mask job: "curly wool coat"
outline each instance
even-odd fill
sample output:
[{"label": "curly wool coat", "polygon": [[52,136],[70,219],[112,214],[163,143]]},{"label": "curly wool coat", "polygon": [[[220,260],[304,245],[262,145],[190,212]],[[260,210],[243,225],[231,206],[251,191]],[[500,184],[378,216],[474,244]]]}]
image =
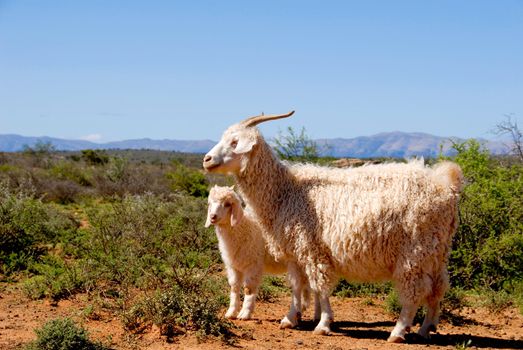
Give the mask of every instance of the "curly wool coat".
[{"label": "curly wool coat", "polygon": [[425,338],[437,323],[439,304],[448,285],[446,266],[452,236],[457,228],[457,205],[462,182],[462,170],[453,162],[443,162],[433,168],[426,167],[422,161],[412,161],[405,164],[396,163],[364,166],[352,169],[334,169],[312,165],[288,166],[280,161],[254,125],[261,121],[289,116],[289,114],[276,117],[255,117],[229,127],[224,133],[220,142],[204,157],[204,166],[207,170],[231,173],[235,178],[243,197],[256,214],[266,233],[270,252],[277,258],[295,262],[307,274],[311,288],[321,297],[322,317],[315,331],[322,334],[328,333],[332,314],[328,300],[329,291],[340,276],[365,282],[389,280],[394,282],[403,306],[402,312],[389,341],[402,341],[411,324],[415,311],[420,304],[427,304],[428,312],[420,332]]}]

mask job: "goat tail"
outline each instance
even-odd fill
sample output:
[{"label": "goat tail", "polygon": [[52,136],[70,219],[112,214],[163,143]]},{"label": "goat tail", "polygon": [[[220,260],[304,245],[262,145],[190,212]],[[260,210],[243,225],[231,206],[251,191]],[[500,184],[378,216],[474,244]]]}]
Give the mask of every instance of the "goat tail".
[{"label": "goat tail", "polygon": [[462,191],[464,183],[464,178],[463,173],[459,165],[453,162],[448,161],[444,161],[434,166],[432,176],[436,183],[446,188],[450,188],[452,192],[458,194]]}]

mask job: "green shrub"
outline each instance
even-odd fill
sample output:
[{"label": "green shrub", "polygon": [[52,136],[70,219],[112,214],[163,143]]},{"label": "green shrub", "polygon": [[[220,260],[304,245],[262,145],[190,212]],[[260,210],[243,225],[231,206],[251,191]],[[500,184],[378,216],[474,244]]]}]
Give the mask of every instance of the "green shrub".
[{"label": "green shrub", "polygon": [[454,146],[457,152],[455,160],[462,168],[467,181],[459,206],[460,224],[454,239],[450,258],[449,271],[453,285],[469,289],[480,287],[489,289],[500,290],[512,281],[523,279],[523,200],[523,168],[522,164],[502,165],[497,160],[490,157],[489,152],[476,141],[471,140]]},{"label": "green shrub", "polygon": [[305,128],[302,128],[299,134],[296,133],[292,127],[288,127],[285,135],[280,132],[274,140],[275,145],[274,149],[280,158],[293,161],[316,161],[319,157],[318,145],[306,134]]},{"label": "green shrub", "polygon": [[13,193],[0,183],[0,273],[8,275],[14,272],[26,269],[31,263],[46,252],[47,247],[52,246],[58,242],[62,236],[68,235],[77,229],[77,223],[69,216],[52,206],[47,205],[27,194],[21,193]]},{"label": "green shrub", "polygon": [[176,167],[175,172],[167,173],[167,177],[171,182],[171,188],[175,191],[180,191],[188,194],[195,197],[208,197],[208,189],[209,185],[204,174],[200,171],[189,168],[174,160],[173,163]]},{"label": "green shrub", "polygon": [[344,279],[342,279],[337,285],[333,292],[334,295],[341,297],[355,297],[372,296],[385,295],[391,292],[392,287],[391,283],[360,283],[350,282]]},{"label": "green shrub", "polygon": [[[227,336],[229,327],[219,315],[221,309],[226,302],[224,281],[210,277],[219,261],[216,238],[212,230],[204,227],[206,201],[186,194],[161,197],[150,194],[125,197],[87,211],[90,225],[86,230],[90,235],[84,251],[82,267],[89,281],[95,281],[98,290],[105,295],[118,299],[122,321],[127,329],[137,332],[152,324],[158,325],[164,334],[170,336],[191,330],[202,336],[208,335]],[[153,296],[145,297],[137,302],[135,295],[136,287],[145,291],[156,290]]]},{"label": "green shrub", "polygon": [[129,165],[129,161],[125,158],[118,157],[114,157],[110,159],[108,168],[106,170],[106,175],[108,179],[114,182],[122,181],[127,177]]},{"label": "green shrub", "polygon": [[172,193],[166,173],[169,169],[162,164],[158,165],[151,165],[144,163],[133,163],[126,158],[118,157],[111,157],[108,164],[93,169],[94,175],[93,187],[96,189],[96,194],[107,198],[116,195],[122,197],[129,195],[142,195],[146,193],[152,193],[158,195],[167,195]]},{"label": "green shrub", "polygon": [[50,321],[43,325],[42,328],[34,330],[38,338],[34,341],[25,347],[26,350],[100,350],[109,349],[100,343],[91,341],[89,338],[88,332],[83,328],[78,326],[69,318],[58,318]]},{"label": "green shrub", "polygon": [[158,326],[161,334],[169,337],[193,331],[200,337],[205,337],[209,335],[228,338],[232,336],[231,330],[232,324],[221,317],[221,310],[226,304],[226,300],[222,290],[217,290],[213,284],[212,279],[206,279],[194,284],[194,282],[181,286],[175,282],[171,287],[161,290],[157,290],[153,296],[147,297],[122,314],[122,321],[127,329],[138,333],[151,324]]},{"label": "green shrub", "polygon": [[106,153],[105,151],[98,151],[90,149],[86,149],[88,150],[82,150],[82,156],[81,156],[88,164],[93,165],[103,165],[109,162],[109,157]]},{"label": "green shrub", "polygon": [[48,294],[48,290],[49,282],[45,276],[36,275],[27,279],[22,282],[22,289],[25,295],[29,298],[35,300],[43,298]]},{"label": "green shrub", "polygon": [[32,299],[39,299],[44,297],[48,297],[56,300],[73,294],[84,289],[85,279],[84,273],[79,267],[77,262],[66,263],[59,257],[51,255],[47,255],[42,258],[40,262],[31,264],[29,270],[36,275],[24,281],[23,285],[23,289],[26,295]]},{"label": "green shrub", "polygon": [[24,145],[23,152],[25,156],[31,159],[33,165],[39,167],[48,168],[52,163],[52,155],[56,150],[55,146],[51,142],[47,141],[37,140],[35,144],[32,147],[28,145]]},{"label": "green shrub", "polygon": [[503,290],[499,291],[487,290],[479,290],[478,302],[477,303],[481,306],[487,308],[490,312],[494,313],[498,313],[504,310],[513,305],[513,299],[507,291]]},{"label": "green shrub", "polygon": [[390,292],[385,299],[384,307],[387,312],[392,315],[396,317],[398,317],[400,314],[402,306],[401,305],[398,294],[395,290],[391,290]]},{"label": "green shrub", "polygon": [[455,287],[451,287],[446,293],[442,302],[441,305],[442,312],[447,314],[454,310],[459,310],[468,305],[468,303],[466,300],[466,291],[461,288]]},{"label": "green shrub", "polygon": [[519,308],[520,314],[522,314],[523,316],[523,281],[514,281],[510,287],[509,291],[512,296],[513,296],[514,304],[518,306]]},{"label": "green shrub", "polygon": [[[398,293],[393,288],[391,290],[385,299],[384,304],[385,311],[394,316],[398,318],[401,312],[402,306],[400,302]],[[414,325],[422,322],[425,314],[424,309],[420,307],[417,311],[414,317],[413,324]]]},{"label": "green shrub", "polygon": [[290,291],[289,290],[285,283],[285,279],[281,277],[275,276],[264,276],[257,295],[257,299],[261,301],[268,302],[273,302],[275,298],[286,292]]},{"label": "green shrub", "polygon": [[185,195],[174,195],[169,200],[150,194],[139,196],[128,196],[123,199],[116,200],[108,206],[101,206],[88,211],[89,221],[91,225],[89,229],[90,238],[85,251],[85,262],[84,267],[92,277],[113,284],[122,291],[131,286],[142,287],[162,285],[165,279],[195,274],[209,269],[219,261],[215,236],[211,230],[204,227],[206,204],[204,200]]},{"label": "green shrub", "polygon": [[49,171],[51,175],[55,178],[62,180],[69,180],[74,182],[82,186],[91,186],[92,182],[88,177],[86,169],[77,164],[73,163],[69,161],[61,161],[56,163]]}]

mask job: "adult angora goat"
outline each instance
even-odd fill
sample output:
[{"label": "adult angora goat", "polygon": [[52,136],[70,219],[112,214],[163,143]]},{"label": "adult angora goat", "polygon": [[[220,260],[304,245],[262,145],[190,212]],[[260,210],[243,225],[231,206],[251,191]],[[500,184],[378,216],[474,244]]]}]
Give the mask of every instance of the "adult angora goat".
[{"label": "adult angora goat", "polygon": [[453,162],[443,162],[432,168],[425,167],[422,161],[415,161],[404,164],[371,165],[358,168],[342,170],[310,165],[288,166],[279,161],[256,127],[261,122],[291,116],[291,112],[283,115],[252,117],[230,127],[225,131],[220,142],[204,157],[203,166],[207,171],[233,174],[246,202],[256,213],[261,224],[271,236],[269,242],[271,253],[284,257],[288,261],[295,261],[306,273],[313,291],[320,295],[321,319],[314,332],[327,335],[333,317],[328,298],[332,288],[340,276],[364,282],[392,280],[398,292],[402,308],[399,318],[388,340],[392,342],[403,342],[420,304],[427,305],[427,313],[419,332],[425,338],[437,326],[440,302],[448,285],[448,277],[446,268],[451,239],[457,227],[457,204],[462,181],[462,170]]}]

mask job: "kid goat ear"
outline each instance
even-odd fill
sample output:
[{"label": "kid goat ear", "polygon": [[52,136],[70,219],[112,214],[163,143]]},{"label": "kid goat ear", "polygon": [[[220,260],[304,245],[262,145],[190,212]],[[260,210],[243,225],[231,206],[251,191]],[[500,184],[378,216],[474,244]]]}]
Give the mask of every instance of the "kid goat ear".
[{"label": "kid goat ear", "polygon": [[232,227],[236,226],[241,220],[243,217],[243,211],[239,204],[237,203],[233,203],[231,209],[231,219],[230,217],[231,225]]}]

